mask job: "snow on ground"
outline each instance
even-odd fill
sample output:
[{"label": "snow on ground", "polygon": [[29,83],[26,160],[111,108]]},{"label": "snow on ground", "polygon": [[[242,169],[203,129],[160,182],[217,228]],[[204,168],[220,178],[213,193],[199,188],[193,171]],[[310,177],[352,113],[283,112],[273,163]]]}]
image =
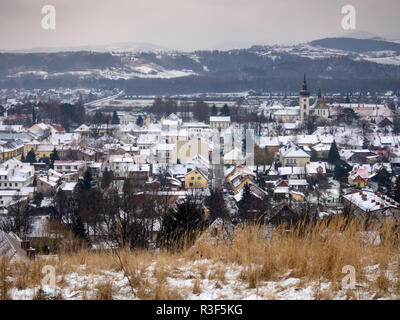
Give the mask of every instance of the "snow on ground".
[{"label": "snow on ground", "polygon": [[94,79],[104,78],[112,80],[124,79],[126,80],[134,78],[162,78],[166,79],[190,76],[197,74],[190,70],[183,70],[165,69],[158,66],[146,65],[133,65],[122,69],[116,68],[97,69],[52,73],[44,71],[26,71],[8,75],[9,78],[20,78],[28,75],[34,77],[42,79],[52,79],[67,76],[77,76],[81,79],[96,78]]},{"label": "snow on ground", "polygon": [[[259,281],[256,288],[249,288],[249,282],[241,276],[247,267],[236,265],[225,265],[205,260],[187,262],[173,272],[168,273],[167,277],[163,280],[166,287],[180,295],[183,299],[196,300],[221,300],[225,299],[242,300],[301,300],[324,299],[391,299],[397,297],[388,292],[385,297],[379,294],[358,279],[355,289],[349,294],[348,290],[340,289],[336,291],[332,289],[332,284],[322,279],[320,282],[292,277],[290,271],[283,275],[280,280],[272,281]],[[106,270],[95,272],[86,270],[86,265],[76,266],[76,271],[57,277],[57,288],[52,288],[46,285],[42,287],[42,293],[50,299],[57,297],[68,300],[95,299],[98,293],[97,289],[99,284],[112,283],[113,292],[112,297],[116,300],[139,299],[136,295],[137,290],[130,288],[127,277],[121,272]],[[9,293],[12,299],[21,300],[33,299],[39,292],[40,286],[18,290],[14,287]],[[156,263],[151,263],[141,277],[148,280],[148,286],[153,288],[161,282],[155,276]],[[370,275],[366,277],[370,280],[376,279],[379,272],[379,265],[374,265],[366,268]],[[396,281],[394,267],[392,265],[392,273],[387,271],[386,276],[391,280]],[[194,290],[194,281],[198,281],[198,289]],[[204,265],[208,266],[207,272],[201,271]],[[220,271],[215,270],[223,270],[222,277]]]}]

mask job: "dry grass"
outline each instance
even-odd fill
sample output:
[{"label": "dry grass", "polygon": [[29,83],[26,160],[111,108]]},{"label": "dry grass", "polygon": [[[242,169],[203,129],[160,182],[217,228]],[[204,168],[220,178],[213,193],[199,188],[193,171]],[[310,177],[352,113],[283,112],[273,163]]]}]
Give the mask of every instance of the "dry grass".
[{"label": "dry grass", "polygon": [[390,283],[390,281],[384,272],[380,272],[379,276],[376,279],[374,283],[376,289],[378,293],[383,294],[389,291]]},{"label": "dry grass", "polygon": [[192,290],[193,294],[199,295],[202,291],[201,290],[200,280],[199,279],[195,279],[193,282],[193,288]]},{"label": "dry grass", "polygon": [[11,286],[11,282],[10,282],[9,278],[11,274],[10,262],[8,258],[6,256],[2,256],[0,260],[0,300],[6,300],[10,299],[8,292]]},{"label": "dry grass", "polygon": [[107,282],[102,282],[97,284],[96,287],[96,300],[113,300],[114,287],[112,282],[110,281],[105,281]]},{"label": "dry grass", "polygon": [[[382,242],[378,245],[363,242],[363,228],[353,222],[347,224],[340,218],[335,218],[330,223],[322,222],[312,226],[302,224],[289,232],[281,228],[267,231],[266,227],[246,226],[236,229],[232,242],[220,240],[216,243],[209,233],[203,233],[191,247],[175,252],[160,251],[131,251],[125,248],[117,252],[92,252],[82,249],[73,253],[69,250],[60,253],[57,259],[38,259],[24,263],[13,263],[13,269],[8,261],[2,259],[0,267],[0,298],[6,298],[10,287],[9,276],[13,279],[12,285],[18,289],[38,287],[43,276],[42,267],[47,264],[55,265],[59,287],[68,286],[66,276],[74,272],[82,275],[99,274],[103,271],[122,272],[128,280],[133,295],[140,299],[182,299],[186,289],[188,294],[199,294],[203,291],[202,280],[215,280],[215,287],[219,288],[228,285],[227,272],[231,266],[241,271],[236,279],[250,289],[265,292],[261,287],[265,282],[282,280],[283,276],[301,279],[297,286],[305,286],[310,283],[330,283],[329,287],[323,290],[318,285],[315,291],[315,299],[333,299],[341,289],[341,281],[345,275],[342,271],[343,266],[350,265],[355,268],[357,283],[366,282],[366,267],[380,264],[375,278],[369,282],[369,291],[383,295],[393,292],[396,296],[400,296],[400,281],[393,282],[385,274],[389,266],[395,264],[394,273],[400,280],[400,272],[398,240],[392,231],[393,225],[387,224],[380,230]],[[116,290],[110,280],[95,285],[95,293],[90,296],[87,285],[82,292],[82,298],[93,297],[97,299],[112,299]],[[193,279],[192,288],[181,289],[172,288],[167,279],[182,278]],[[353,299],[358,296],[351,291],[342,291],[343,296]],[[264,295],[269,298],[275,298],[274,292],[268,291]],[[186,265],[186,275],[182,276],[182,269]]]}]

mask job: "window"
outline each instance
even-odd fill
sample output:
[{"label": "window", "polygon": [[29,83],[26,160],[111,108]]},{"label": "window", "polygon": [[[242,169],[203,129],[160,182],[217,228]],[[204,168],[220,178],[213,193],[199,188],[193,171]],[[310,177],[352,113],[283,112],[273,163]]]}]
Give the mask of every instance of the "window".
[{"label": "window", "polygon": [[191,177],[191,180],[194,180],[194,177]]},{"label": "window", "polygon": [[192,187],[193,185],[193,183],[190,183],[189,186]]},{"label": "window", "polygon": [[198,180],[201,180],[201,177],[198,177]]}]

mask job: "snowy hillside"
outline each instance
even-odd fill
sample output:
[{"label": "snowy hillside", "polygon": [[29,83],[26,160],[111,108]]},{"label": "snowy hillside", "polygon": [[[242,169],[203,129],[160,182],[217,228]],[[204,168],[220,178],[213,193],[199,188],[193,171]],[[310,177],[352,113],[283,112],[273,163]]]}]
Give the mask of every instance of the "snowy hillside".
[{"label": "snowy hillside", "polygon": [[[0,53],[0,86],[7,88],[33,86],[52,87],[90,86],[111,88],[122,86],[133,89],[128,91],[133,94],[158,94],[208,92],[228,92],[264,89],[273,90],[298,90],[299,81],[306,71],[309,79],[337,91],[353,86],[358,89],[391,90],[399,88],[400,78],[400,44],[384,41],[339,38],[339,40],[324,39],[308,43],[290,46],[253,46],[247,49],[238,49],[226,51],[199,51],[189,52],[153,50],[149,51],[135,51],[137,47],[110,47],[108,52],[81,51],[77,52],[37,53]],[[114,51],[123,48],[127,50]]]}]

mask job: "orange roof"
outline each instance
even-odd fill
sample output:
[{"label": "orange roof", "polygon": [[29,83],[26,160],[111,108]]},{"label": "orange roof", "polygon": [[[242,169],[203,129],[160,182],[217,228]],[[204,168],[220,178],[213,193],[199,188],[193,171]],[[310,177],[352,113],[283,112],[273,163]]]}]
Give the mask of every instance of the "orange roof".
[{"label": "orange roof", "polygon": [[55,124],[50,124],[55,130],[61,132],[65,131],[65,130],[62,126]]}]

